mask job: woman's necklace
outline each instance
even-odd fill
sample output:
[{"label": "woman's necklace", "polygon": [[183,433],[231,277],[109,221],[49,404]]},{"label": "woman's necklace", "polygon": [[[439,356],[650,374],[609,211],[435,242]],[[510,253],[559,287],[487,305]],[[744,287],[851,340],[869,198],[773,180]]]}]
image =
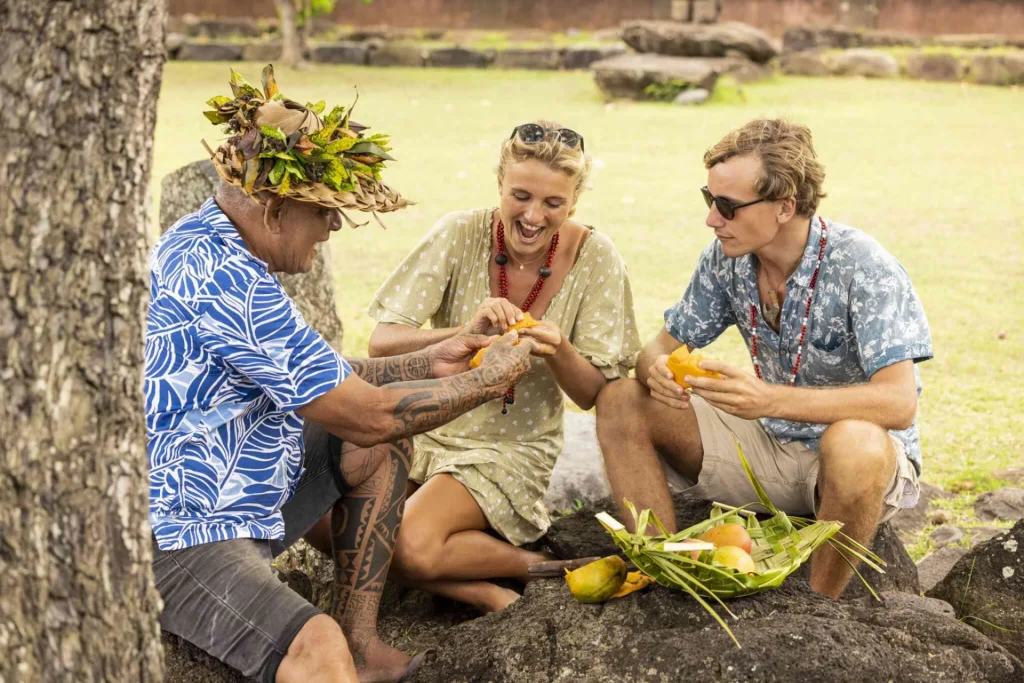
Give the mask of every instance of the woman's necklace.
[{"label": "woman's necklace", "polygon": [[[530,292],[519,308],[526,313],[533,305],[547,278],[551,276],[551,263],[556,252],[559,240],[559,234],[555,233],[546,254],[545,265],[540,268],[538,278]],[[508,300],[508,286],[506,268],[508,257],[505,252],[504,227],[503,222],[499,219],[497,230],[497,253],[494,260],[499,267],[499,296]],[[508,413],[507,406],[513,404],[515,400],[515,389],[513,385],[503,399],[502,412],[503,416]],[[534,263],[540,260],[539,258],[528,263]],[[521,271],[524,265],[519,265]]]},{"label": "woman's necklace", "polygon": [[[809,291],[801,324],[801,328],[795,360],[788,383],[790,385],[794,385],[800,367],[802,356],[802,350],[805,342],[813,296],[817,284],[827,245],[828,227],[822,218],[818,217],[821,228],[821,236],[819,240],[819,252],[816,266],[809,283]],[[751,356],[757,378],[763,381],[762,373],[758,356],[758,338],[757,331],[758,325],[757,312],[758,308],[753,302],[750,306],[750,318],[752,331],[751,348]]]}]

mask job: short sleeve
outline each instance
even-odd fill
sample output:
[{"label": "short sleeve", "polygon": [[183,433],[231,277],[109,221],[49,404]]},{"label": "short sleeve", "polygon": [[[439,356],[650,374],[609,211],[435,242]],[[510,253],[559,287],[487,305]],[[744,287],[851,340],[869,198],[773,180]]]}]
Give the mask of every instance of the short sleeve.
[{"label": "short sleeve", "polygon": [[456,244],[464,244],[469,231],[466,226],[473,220],[472,212],[453,212],[442,217],[384,282],[378,290],[367,311],[369,316],[381,323],[396,323],[418,328],[430,320],[441,307],[458,259],[450,258],[449,249]]},{"label": "short sleeve", "polygon": [[599,233],[593,233],[587,263],[591,267],[592,273],[570,334],[570,340],[576,350],[602,373],[608,380],[628,377],[641,346],[636,324],[630,280],[623,260],[611,240]]},{"label": "short sleeve", "polygon": [[304,406],[341,383],[353,371],[348,363],[314,330],[306,323],[279,283],[271,277],[246,278],[238,272],[220,269],[209,284],[203,312],[197,321],[197,337],[205,350],[222,359],[257,385],[283,411],[292,411]]},{"label": "short sleeve", "polygon": [[929,325],[921,303],[905,270],[897,260],[879,247],[859,257],[850,287],[850,316],[863,371],[868,378],[883,368],[905,360],[919,362],[933,358],[933,352]]},{"label": "short sleeve", "polygon": [[665,312],[665,328],[677,341],[698,348],[706,347],[716,340],[729,326],[735,324],[735,316],[725,288],[721,286],[717,270],[721,267],[718,263],[719,250],[717,241],[707,247],[701,255],[697,267],[681,300]]}]

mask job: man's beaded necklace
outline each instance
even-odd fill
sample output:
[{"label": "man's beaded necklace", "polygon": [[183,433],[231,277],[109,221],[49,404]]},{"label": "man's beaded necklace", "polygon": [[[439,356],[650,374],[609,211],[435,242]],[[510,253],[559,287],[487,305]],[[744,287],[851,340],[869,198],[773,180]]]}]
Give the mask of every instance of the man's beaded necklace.
[{"label": "man's beaded necklace", "polygon": [[[802,320],[801,329],[796,357],[788,383],[790,385],[794,384],[801,364],[802,352],[806,338],[810,311],[813,297],[826,249],[828,227],[822,218],[818,217],[821,228],[821,236],[819,242],[819,251],[817,263],[809,284],[810,291],[808,295]],[[753,364],[757,378],[763,380],[762,372],[758,358],[758,306],[754,302],[750,307],[750,316],[752,333],[751,354]]]},{"label": "man's beaded necklace", "polygon": [[[559,234],[555,233],[546,255],[545,265],[540,268],[538,278],[530,292],[519,309],[525,313],[532,307],[547,278],[551,276],[551,264],[558,247]],[[499,267],[499,296],[508,300],[508,287],[506,269],[508,258],[505,252],[504,223],[499,219],[497,230],[497,252],[495,260]],[[502,414],[507,414],[507,405],[514,404],[515,398],[515,389],[513,385],[509,390],[503,400]]]}]

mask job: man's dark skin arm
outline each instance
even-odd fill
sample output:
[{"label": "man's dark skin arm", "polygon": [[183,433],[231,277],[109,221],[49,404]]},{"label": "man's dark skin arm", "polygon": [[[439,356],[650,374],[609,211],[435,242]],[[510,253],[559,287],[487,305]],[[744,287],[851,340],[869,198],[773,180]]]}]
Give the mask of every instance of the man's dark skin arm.
[{"label": "man's dark skin arm", "polygon": [[[297,411],[300,416],[318,423],[345,441],[364,447],[389,442],[431,430],[488,401],[502,397],[530,368],[531,340],[524,338],[518,346],[512,346],[518,335],[511,334],[494,343],[478,369],[448,376],[467,361],[455,362],[440,344],[413,354],[359,362],[360,372],[375,381],[391,381],[383,386],[376,386],[364,380],[361,374],[351,376],[336,387]],[[405,380],[423,374],[441,378]],[[426,354],[429,364],[413,357],[421,353]]]}]

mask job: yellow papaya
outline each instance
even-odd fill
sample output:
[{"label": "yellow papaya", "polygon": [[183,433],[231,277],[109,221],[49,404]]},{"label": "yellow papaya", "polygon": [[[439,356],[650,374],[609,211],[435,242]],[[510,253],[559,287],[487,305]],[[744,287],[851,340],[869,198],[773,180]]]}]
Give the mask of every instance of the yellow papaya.
[{"label": "yellow papaya", "polygon": [[627,572],[625,563],[619,556],[609,556],[590,563],[573,571],[566,570],[566,581],[571,592],[578,601],[585,603],[596,603],[603,602],[616,593],[626,580]]}]

